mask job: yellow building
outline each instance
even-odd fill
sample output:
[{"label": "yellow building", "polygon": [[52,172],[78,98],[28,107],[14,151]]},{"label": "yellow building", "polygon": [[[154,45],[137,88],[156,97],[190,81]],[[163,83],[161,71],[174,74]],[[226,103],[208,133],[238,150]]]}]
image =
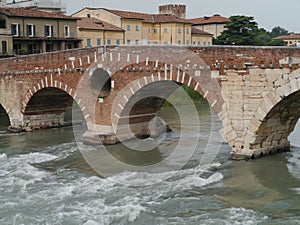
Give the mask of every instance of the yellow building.
[{"label": "yellow building", "polygon": [[192,28],[192,22],[185,19],[185,6],[179,5],[168,5],[166,6],[159,6],[160,12],[159,14],[152,14],[133,12],[100,8],[85,8],[71,15],[75,17],[88,18],[94,18],[113,25],[123,30],[124,30],[124,44],[127,45],[154,44],[168,44],[185,45],[199,44],[212,45],[212,36],[204,32],[200,32]]},{"label": "yellow building", "polygon": [[293,33],[288,34],[290,35],[281,36],[273,38],[273,40],[283,40],[287,45],[288,46],[299,46],[300,44],[300,34],[296,34],[292,32]]},{"label": "yellow building", "polygon": [[192,45],[203,46],[208,46],[212,45],[212,39],[213,35],[207,32],[200,30],[196,28],[192,28]]},{"label": "yellow building", "polygon": [[82,46],[85,47],[104,45],[120,45],[124,44],[124,30],[111,24],[105,22],[94,18],[89,18],[85,17],[87,18],[81,18],[78,22],[77,24],[78,28],[78,37],[83,40],[82,41]]},{"label": "yellow building", "polygon": [[53,51],[56,50],[62,50],[80,47],[81,43],[81,40],[77,38],[77,18],[68,16],[40,11],[36,11],[23,8],[0,8],[0,23],[2,28],[0,28],[0,40],[1,46],[0,50],[2,54],[8,53],[11,54],[28,54]]}]

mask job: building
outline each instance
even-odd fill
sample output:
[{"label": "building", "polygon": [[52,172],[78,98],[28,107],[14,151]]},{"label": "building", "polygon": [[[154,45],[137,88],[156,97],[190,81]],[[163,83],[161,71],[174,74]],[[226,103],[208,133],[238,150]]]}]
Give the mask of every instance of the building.
[{"label": "building", "polygon": [[226,29],[225,26],[231,20],[218,14],[216,14],[212,16],[206,16],[202,18],[198,18],[188,19],[188,21],[192,23],[194,28],[196,28],[209,33],[213,34],[214,38],[216,38],[221,35],[224,30]]},{"label": "building", "polygon": [[[181,5],[167,5],[159,7],[159,14],[151,14],[125,11],[102,8],[85,8],[72,15],[72,16],[86,18],[94,18],[103,21],[121,29],[124,30],[124,38],[122,44],[128,45],[151,44],[165,44],[188,45],[192,45],[192,43],[203,45],[211,45],[212,41],[212,35],[202,32],[196,32],[196,27],[192,33],[192,23],[185,19],[185,6]],[[192,41],[192,37],[195,33],[194,41]]]},{"label": "building", "polygon": [[2,54],[28,54],[53,51],[58,50],[62,50],[80,47],[81,45],[81,40],[77,38],[77,22],[78,18],[41,11],[37,11],[24,8],[0,8],[0,23],[2,28],[0,28],[0,42],[1,44],[0,49]]},{"label": "building", "polygon": [[283,40],[286,44],[288,46],[299,46],[300,42],[300,34],[298,34],[291,32],[293,33],[288,34],[290,35],[281,36],[273,38],[273,40]]},{"label": "building", "polygon": [[0,0],[0,7],[6,7],[7,3],[6,0]]},{"label": "building", "polygon": [[117,45],[124,44],[124,35],[125,31],[122,29],[118,27],[100,20],[93,18],[89,18],[85,17],[87,18],[81,18],[78,22],[77,27],[78,25],[78,37],[83,40],[82,41],[82,45],[85,47],[93,46],[106,45]]},{"label": "building", "polygon": [[63,14],[66,13],[66,4],[63,3],[59,0],[24,0],[18,1],[14,0],[10,3],[7,3],[7,7],[14,8],[26,8],[34,10],[44,11],[46,12]]}]

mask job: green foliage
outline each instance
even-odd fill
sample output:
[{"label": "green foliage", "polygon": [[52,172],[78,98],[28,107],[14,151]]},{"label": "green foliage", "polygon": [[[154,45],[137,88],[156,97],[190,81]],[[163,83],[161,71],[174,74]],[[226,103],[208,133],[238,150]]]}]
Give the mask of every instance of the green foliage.
[{"label": "green foliage", "polygon": [[251,45],[255,44],[255,38],[258,31],[259,30],[256,22],[255,22],[253,17],[243,16],[238,15],[236,16],[231,16],[230,19],[232,21],[225,25],[226,30],[217,38],[217,43],[225,45]]},{"label": "green foliage", "polygon": [[286,43],[282,40],[273,40],[269,42],[266,44],[269,46],[286,46]]},{"label": "green foliage", "polygon": [[[190,102],[191,99],[194,103],[199,103],[207,101],[200,95],[200,94],[190,87],[185,85],[182,85],[182,86],[173,92],[171,96],[168,98],[166,103],[164,104],[167,106],[171,105],[170,102],[182,105],[184,105]],[[187,94],[188,95],[183,95],[182,92],[182,88]]]},{"label": "green foliage", "polygon": [[231,16],[230,19],[232,21],[226,24],[225,28],[227,28],[220,36],[213,40],[213,44],[218,45],[245,45],[268,46],[281,46],[285,45],[283,41],[276,41],[271,39],[277,36],[284,35],[290,33],[286,30],[278,26],[273,28],[271,32],[266,31],[264,28],[259,28],[257,23],[255,22],[253,17],[249,16],[238,15],[236,16]]},{"label": "green foliage", "polygon": [[280,36],[287,35],[289,34],[289,31],[285,29],[280,27],[281,26],[278,26],[274,27],[270,33],[270,34],[272,38]]}]

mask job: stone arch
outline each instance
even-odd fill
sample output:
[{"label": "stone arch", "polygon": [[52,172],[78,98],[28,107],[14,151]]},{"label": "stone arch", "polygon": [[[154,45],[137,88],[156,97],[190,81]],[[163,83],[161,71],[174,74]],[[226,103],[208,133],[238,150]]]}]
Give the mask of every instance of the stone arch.
[{"label": "stone arch", "polygon": [[[29,112],[29,106],[33,101],[37,101],[34,97],[43,95],[46,96],[47,92],[54,95],[61,95],[65,101],[67,97],[70,104],[75,101],[79,107],[84,117],[86,123],[89,124],[90,120],[89,112],[88,112],[84,102],[76,92],[76,89],[66,83],[54,78],[51,73],[50,77],[47,76],[39,81],[33,86],[29,89],[28,89],[22,102],[22,106],[21,111],[23,115],[24,119],[23,126],[26,128],[28,122],[28,118],[26,118],[26,114],[35,114],[35,112]],[[52,97],[46,98],[44,97],[44,100],[50,100]],[[62,124],[54,124],[54,126],[59,126]],[[51,127],[50,125],[45,127]],[[27,129],[30,130],[32,129]]]},{"label": "stone arch", "polygon": [[281,151],[287,150],[289,147],[288,136],[293,130],[300,116],[299,112],[300,104],[300,71],[299,69],[290,74],[289,73],[289,78],[285,80],[284,84],[277,86],[263,98],[253,117],[246,128],[246,133],[244,141],[246,150],[249,157],[258,157]]}]

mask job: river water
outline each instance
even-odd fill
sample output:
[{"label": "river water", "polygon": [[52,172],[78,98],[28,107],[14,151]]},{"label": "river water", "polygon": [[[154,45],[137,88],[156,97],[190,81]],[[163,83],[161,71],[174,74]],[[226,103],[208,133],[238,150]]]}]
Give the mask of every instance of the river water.
[{"label": "river water", "polygon": [[[6,225],[15,224],[52,224],[72,224],[85,225],[108,224],[245,224],[300,224],[300,147],[292,147],[290,152],[254,160],[237,162],[228,160],[230,149],[215,132],[210,137],[210,131],[217,131],[221,126],[220,122],[212,122],[216,117],[205,103],[198,107],[201,128],[200,135],[195,133],[195,121],[190,121],[189,129],[182,133],[178,116],[170,106],[161,111],[161,115],[170,125],[173,130],[154,151],[137,153],[129,150],[123,145],[119,144],[108,148],[112,155],[122,161],[127,163],[141,166],[161,161],[168,156],[180,138],[184,138],[184,145],[187,149],[196,136],[200,138],[193,154],[183,168],[177,171],[175,170],[151,172],[143,171],[136,172],[125,171],[103,176],[95,172],[83,158],[80,149],[88,151],[89,147],[75,140],[72,127],[37,131],[31,133],[11,134],[2,129],[0,137],[0,224]],[[217,153],[213,161],[207,165],[203,161],[205,149],[213,153]],[[292,144],[300,146],[300,142],[297,138],[297,129],[299,134],[300,129],[299,126],[291,137]]]}]

